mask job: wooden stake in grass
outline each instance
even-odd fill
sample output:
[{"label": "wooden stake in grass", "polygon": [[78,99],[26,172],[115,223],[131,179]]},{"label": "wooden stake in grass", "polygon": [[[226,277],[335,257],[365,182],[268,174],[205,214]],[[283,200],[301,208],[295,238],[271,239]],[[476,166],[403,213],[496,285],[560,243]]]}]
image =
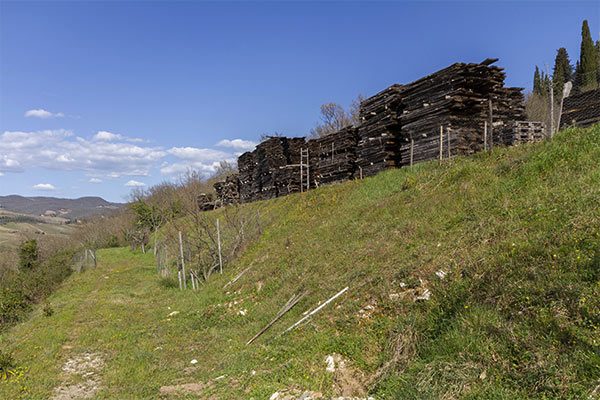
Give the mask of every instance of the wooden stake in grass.
[{"label": "wooden stake in grass", "polygon": [[484,121],[484,135],[483,133],[484,141],[484,151],[487,151],[487,121]]},{"label": "wooden stake in grass", "polygon": [[291,297],[288,301],[279,311],[273,320],[272,320],[264,327],[253,337],[246,343],[246,346],[250,344],[259,337],[265,332],[276,322],[284,315],[290,310],[304,297],[306,293],[301,294],[296,294]]},{"label": "wooden stake in grass", "polygon": [[217,234],[218,249],[219,265],[220,272],[222,275],[223,271],[222,254],[221,248],[221,244],[220,229],[219,219],[216,220]]},{"label": "wooden stake in grass", "polygon": [[322,304],[316,308],[304,317],[285,330],[283,333],[284,334],[294,329],[303,322],[310,318],[311,317],[318,312],[328,304],[344,293],[350,288],[346,287],[330,298]]},{"label": "wooden stake in grass", "polygon": [[439,144],[439,159],[441,162],[443,155],[443,127],[444,126],[440,125],[440,129]]},{"label": "wooden stake in grass", "polygon": [[234,278],[222,287],[224,289],[233,284],[243,276],[246,272],[252,268],[252,266],[251,266],[249,267],[248,267],[242,271]]},{"label": "wooden stake in grass", "polygon": [[182,233],[183,232],[179,231],[179,241],[180,255],[180,259],[182,271],[181,275],[183,283],[183,289],[187,289],[186,279],[185,268],[185,264],[183,246]]}]

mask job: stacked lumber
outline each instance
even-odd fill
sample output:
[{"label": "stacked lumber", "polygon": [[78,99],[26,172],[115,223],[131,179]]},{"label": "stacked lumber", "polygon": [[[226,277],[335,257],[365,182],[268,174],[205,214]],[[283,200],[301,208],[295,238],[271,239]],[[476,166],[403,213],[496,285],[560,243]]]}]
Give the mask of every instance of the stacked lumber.
[{"label": "stacked lumber", "polygon": [[600,89],[593,90],[570,96],[564,99],[562,115],[561,116],[561,129],[570,126],[586,127],[600,122]]},{"label": "stacked lumber", "polygon": [[257,146],[254,151],[242,154],[238,159],[239,181],[239,197],[242,202],[247,202],[273,198],[290,193],[300,191],[300,150],[308,146],[304,138],[289,138],[276,136],[268,138]]},{"label": "stacked lumber", "polygon": [[522,143],[528,143],[542,141],[546,136],[544,123],[532,121],[513,121],[515,122],[505,124],[500,134],[500,138],[501,144],[510,146]]},{"label": "stacked lumber", "polygon": [[225,180],[214,183],[213,187],[214,187],[216,194],[217,199],[217,203],[221,206],[229,205],[238,203],[240,199],[240,195],[239,191],[240,187],[238,174],[233,174],[228,176],[227,176]]},{"label": "stacked lumber", "polygon": [[212,210],[216,208],[215,205],[214,196],[210,193],[202,193],[198,195],[197,200],[197,205],[199,210],[201,211],[205,211]]},{"label": "stacked lumber", "polygon": [[257,165],[255,154],[255,152],[246,152],[238,157],[238,167],[239,193],[240,201],[244,203],[253,201],[256,193],[260,191],[260,187],[258,187],[258,183],[254,178]]},{"label": "stacked lumber", "polygon": [[316,178],[319,184],[327,184],[352,179],[355,173],[356,165],[358,138],[357,129],[351,126],[334,133],[318,138],[314,140],[316,149],[316,163],[315,168],[317,172]]},{"label": "stacked lumber", "polygon": [[522,104],[522,88],[504,88],[505,73],[502,68],[491,66],[497,59],[488,59],[481,63],[457,63],[402,87],[400,109],[401,139],[399,161],[401,165],[438,158],[445,158],[460,154],[471,154],[484,148],[484,124],[488,121],[491,113],[493,123],[489,125],[490,143],[497,140],[498,132],[494,133],[494,127],[500,128],[512,120],[524,118],[524,110]]},{"label": "stacked lumber", "polygon": [[280,165],[274,172],[274,176],[277,188],[277,196],[280,196],[300,191],[301,182],[300,173],[301,149],[306,148],[307,144],[304,138],[282,138],[283,140],[286,157],[284,165]]},{"label": "stacked lumber", "polygon": [[361,176],[371,176],[384,169],[398,166],[398,143],[400,135],[400,123],[399,119],[402,85],[395,84],[375,95],[361,102],[359,113],[361,123],[358,129],[357,167],[361,170]]}]

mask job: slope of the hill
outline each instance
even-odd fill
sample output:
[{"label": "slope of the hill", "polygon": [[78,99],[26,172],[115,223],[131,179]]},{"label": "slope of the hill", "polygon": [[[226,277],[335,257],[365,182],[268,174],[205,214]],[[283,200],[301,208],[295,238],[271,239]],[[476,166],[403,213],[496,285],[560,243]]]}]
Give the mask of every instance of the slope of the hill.
[{"label": "slope of the hill", "polygon": [[[98,268],[73,277],[50,299],[53,315],[37,310],[30,320],[1,335],[0,346],[13,352],[18,367],[16,376],[0,385],[0,398],[40,399],[88,391],[103,399],[155,398],[268,399],[311,390],[328,398],[335,395],[369,395],[384,399],[468,399],[597,398],[600,387],[600,127],[564,131],[551,142],[505,149],[442,163],[426,163],[413,168],[386,172],[375,177],[245,206],[245,210],[258,210],[268,224],[260,238],[233,264],[195,292],[171,288],[157,278],[151,255],[132,254],[124,248],[100,251]],[[244,343],[269,322],[294,293],[309,293],[256,342],[248,346]],[[286,334],[280,334],[308,311],[348,285],[349,290],[300,327]],[[226,282],[247,268],[251,268],[234,284],[222,289]],[[332,355],[336,372],[327,371],[326,357]]]},{"label": "slope of the hill", "polygon": [[34,216],[41,215],[48,211],[53,211],[58,216],[73,219],[90,217],[96,215],[107,215],[115,212],[122,204],[109,202],[99,197],[83,197],[75,199],[67,199],[51,197],[25,197],[17,195],[10,195],[6,196],[0,196],[0,208],[20,213],[30,214]]}]

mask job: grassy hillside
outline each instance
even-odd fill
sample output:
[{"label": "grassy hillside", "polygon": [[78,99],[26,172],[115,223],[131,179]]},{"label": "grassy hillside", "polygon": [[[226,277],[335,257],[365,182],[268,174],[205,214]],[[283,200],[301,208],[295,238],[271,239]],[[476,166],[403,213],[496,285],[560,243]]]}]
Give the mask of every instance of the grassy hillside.
[{"label": "grassy hillside", "polygon": [[[12,351],[17,365],[16,376],[0,385],[0,398],[44,399],[52,395],[88,391],[103,399],[158,398],[268,399],[275,391],[291,393],[318,392],[327,398],[336,395],[372,396],[384,399],[464,399],[598,398],[600,379],[600,126],[585,130],[566,130],[549,143],[505,149],[439,164],[434,162],[283,198],[243,206],[248,210],[259,209],[267,226],[260,238],[233,264],[195,292],[178,290],[157,277],[151,255],[133,254],[125,249],[102,250],[97,269],[73,277],[49,300],[53,313],[36,310],[30,320],[1,335],[0,348]],[[297,305],[251,346],[244,343],[268,322],[294,293],[309,292]],[[348,285],[349,290],[305,324],[285,335],[279,334],[308,311]],[[345,361],[333,373],[326,371],[328,354]],[[226,290],[224,284],[249,266],[248,272]]]}]

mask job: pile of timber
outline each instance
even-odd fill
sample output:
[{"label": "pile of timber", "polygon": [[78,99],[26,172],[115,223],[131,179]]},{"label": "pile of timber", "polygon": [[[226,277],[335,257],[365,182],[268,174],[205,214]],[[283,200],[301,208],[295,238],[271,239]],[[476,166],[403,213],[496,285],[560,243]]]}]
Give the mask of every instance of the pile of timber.
[{"label": "pile of timber", "polygon": [[561,129],[570,126],[586,127],[600,122],[600,89],[596,89],[578,94],[572,95],[564,99],[563,106],[563,110],[561,116]]},{"label": "pile of timber", "polygon": [[268,138],[257,146],[254,151],[242,154],[238,159],[239,183],[239,197],[242,202],[247,202],[273,198],[290,193],[300,191],[300,150],[308,146],[304,138],[289,138],[276,136]]},{"label": "pile of timber", "polygon": [[523,97],[521,88],[504,88],[505,74],[501,68],[490,65],[498,59],[488,59],[481,63],[457,63],[402,87],[400,109],[401,142],[399,161],[401,165],[438,158],[445,158],[460,154],[471,154],[484,148],[484,139],[488,140],[488,145],[499,142],[500,129],[511,121],[524,119]]},{"label": "pile of timber", "polygon": [[507,123],[503,128],[500,134],[501,144],[510,146],[522,143],[538,142],[544,140],[546,135],[544,122],[526,121],[516,121],[511,123]]},{"label": "pile of timber", "polygon": [[214,197],[211,193],[202,193],[198,195],[197,200],[197,205],[199,210],[202,211],[207,211],[212,210],[216,208]]},{"label": "pile of timber", "polygon": [[260,187],[258,186],[258,182],[254,180],[255,173],[257,166],[255,152],[246,152],[238,157],[238,163],[239,195],[240,201],[244,203],[253,201],[256,193],[260,192]]},{"label": "pile of timber", "polygon": [[358,138],[357,129],[351,126],[344,128],[337,132],[329,134],[314,140],[315,145],[316,161],[314,168],[317,173],[317,180],[319,184],[326,184],[348,180],[353,178],[356,168]]},{"label": "pile of timber", "polygon": [[381,92],[361,102],[359,113],[361,123],[358,128],[357,166],[362,176],[371,176],[384,169],[399,166],[398,146],[400,137],[400,123],[399,119],[402,85],[395,84]]},{"label": "pile of timber", "polygon": [[240,199],[240,194],[239,192],[240,186],[238,174],[231,174],[223,181],[216,182],[213,186],[215,190],[217,199],[217,203],[221,206],[229,205],[238,203]]}]

